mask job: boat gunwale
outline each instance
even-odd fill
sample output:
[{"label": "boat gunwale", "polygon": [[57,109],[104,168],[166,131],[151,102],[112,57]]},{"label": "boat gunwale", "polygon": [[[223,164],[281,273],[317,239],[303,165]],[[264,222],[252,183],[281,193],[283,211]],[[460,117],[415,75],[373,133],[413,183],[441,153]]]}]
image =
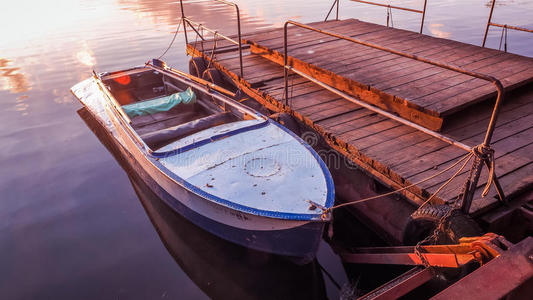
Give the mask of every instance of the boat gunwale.
[{"label": "boat gunwale", "polygon": [[[318,221],[325,222],[331,218],[328,214],[324,219],[322,212],[309,214],[301,213],[280,212],[276,211],[260,209],[240,204],[214,195],[199,188],[176,174],[159,162],[160,157],[151,155],[155,153],[144,143],[140,144],[130,131],[134,129],[124,120],[113,105],[109,105],[109,101],[105,101],[105,97],[103,103],[107,112],[113,116],[121,125],[122,129],[137,148],[160,173],[164,175],[176,184],[187,190],[196,194],[202,198],[212,202],[237,211],[257,216],[287,220],[302,221]],[[334,186],[332,177],[329,170],[316,151],[298,136],[283,126],[275,122],[269,118],[250,108],[258,116],[265,119],[265,122],[244,127],[242,131],[234,133],[237,134],[269,125],[275,125],[296,140],[310,153],[320,166],[326,183],[326,199],[324,207],[331,207],[334,203]],[[104,84],[98,76],[93,76],[92,80],[99,88],[101,95],[109,97],[113,97],[104,92],[100,83]],[[73,90],[72,92],[84,106],[86,106],[80,97],[79,98]],[[174,152],[182,148],[168,151],[169,152]],[[239,129],[229,132],[230,133],[239,130]],[[198,141],[192,145],[203,141]],[[111,110],[109,106],[114,107]],[[221,135],[227,135],[227,132]],[[203,145],[195,145],[197,147]]]}]

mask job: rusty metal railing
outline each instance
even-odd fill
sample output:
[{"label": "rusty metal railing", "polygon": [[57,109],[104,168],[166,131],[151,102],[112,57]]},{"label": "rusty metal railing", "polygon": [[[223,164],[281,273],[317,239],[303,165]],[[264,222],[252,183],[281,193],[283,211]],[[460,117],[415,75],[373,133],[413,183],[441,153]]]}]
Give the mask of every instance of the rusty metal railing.
[{"label": "rusty metal railing", "polygon": [[[330,32],[290,20],[284,24],[284,82],[285,104],[289,105],[289,86],[288,72],[291,71],[315,83],[348,100],[372,111],[423,132],[440,140],[460,148],[468,152],[473,151],[473,147],[462,143],[439,133],[426,128],[350,96],[290,66],[288,60],[288,25],[291,24],[295,26],[355,43],[401,56],[426,63],[473,77],[490,82],[495,85],[497,92],[497,97],[483,143],[479,146],[489,149],[501,105],[503,102],[505,91],[501,82],[495,77],[480,73],[464,69],[460,67],[431,60],[427,58],[396,50],[354,38]],[[463,211],[468,212],[482,170],[483,164],[480,158],[476,157],[478,161],[477,166],[473,173],[473,180],[467,183],[468,186],[463,197]],[[494,182],[500,198],[503,202],[505,196],[499,183],[495,180]]]},{"label": "rusty metal railing", "polygon": [[487,37],[490,26],[500,27],[501,28],[505,29],[509,29],[526,32],[533,33],[533,29],[529,29],[521,27],[508,25],[506,24],[501,24],[492,22],[492,18],[496,1],[497,0],[493,0],[491,4],[491,7],[486,27],[482,44],[482,47],[485,47]]},{"label": "rusty metal railing", "polygon": [[[385,7],[388,9],[393,9],[400,10],[417,13],[422,14],[421,24],[419,33],[422,33],[424,24],[426,10],[427,4],[427,0],[424,0],[424,4],[422,10],[403,7],[390,5],[368,1],[358,0],[349,0],[349,1],[378,6]],[[334,7],[336,6],[336,20],[339,20],[339,8],[340,0],[334,0],[334,1],[324,21],[327,21]],[[389,19],[387,16],[387,26],[389,26]]]},{"label": "rusty metal railing", "polygon": [[198,27],[210,32],[217,36],[221,37],[237,45],[238,45],[239,51],[240,73],[240,77],[243,78],[244,74],[243,69],[242,46],[241,24],[240,17],[240,11],[238,5],[232,2],[227,1],[223,0],[212,0],[229,6],[233,6],[236,10],[237,20],[237,25],[238,39],[237,41],[219,33],[217,31],[210,29],[203,25],[195,22],[186,17],[184,10],[183,4],[183,0],[180,0],[180,5],[183,24],[184,29],[185,41],[188,45],[187,26],[188,24],[195,32],[195,33],[203,39],[203,36],[194,28],[193,24]]}]

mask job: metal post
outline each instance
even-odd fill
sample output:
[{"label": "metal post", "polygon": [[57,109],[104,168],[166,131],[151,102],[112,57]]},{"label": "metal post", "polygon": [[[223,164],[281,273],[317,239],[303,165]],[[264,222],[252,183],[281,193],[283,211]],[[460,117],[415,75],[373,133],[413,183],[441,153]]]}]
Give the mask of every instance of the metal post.
[{"label": "metal post", "polygon": [[[234,3],[228,1],[222,0],[214,0],[212,1],[218,2],[235,7],[237,15],[238,37],[239,54],[240,68],[240,77],[243,78],[243,68],[242,47],[242,37],[241,30],[240,13],[238,5]],[[186,27],[186,18],[184,13],[183,4],[183,0],[180,0],[180,4],[181,8],[182,16],[184,27],[185,39],[187,45],[188,41]],[[199,36],[203,39],[203,38],[200,34]],[[194,27],[191,26],[193,29],[194,31]]]},{"label": "metal post", "polygon": [[486,28],[484,35],[482,46],[483,47],[485,47],[485,45],[489,29],[491,22],[492,17],[495,5],[496,0],[493,0],[492,2],[490,11],[489,16],[487,23]]},{"label": "metal post", "polygon": [[424,4],[422,16],[420,31],[420,34],[422,34],[423,30],[424,23],[426,10],[427,4],[427,0],[424,0]]},{"label": "metal post", "polygon": [[239,53],[240,69],[240,77],[243,78],[243,69],[242,48],[242,41],[241,28],[240,15],[240,11],[238,5],[232,2],[227,1],[223,0],[214,0],[214,1],[226,4],[227,5],[234,6],[236,10],[237,16],[238,36]]},{"label": "metal post", "polygon": [[235,4],[234,4],[236,9],[237,15],[238,35],[239,51],[240,71],[240,75],[241,79],[242,79],[244,75],[243,71],[243,67],[242,48],[242,42],[241,31],[240,14],[239,7]]},{"label": "metal post", "polygon": [[337,6],[337,11],[336,20],[338,20],[338,6],[339,0],[334,0],[334,1],[331,6],[324,20],[324,22],[326,22],[330,15],[333,10],[334,7]]},{"label": "metal post", "polygon": [[289,95],[288,88],[288,71],[287,67],[288,63],[288,49],[287,40],[288,26],[289,22],[286,22],[284,26],[284,72],[285,100],[285,105],[289,106],[288,105],[288,93]]},{"label": "metal post", "polygon": [[[476,167],[472,181],[467,182],[465,192],[463,195],[461,209],[465,214],[469,213],[473,199],[484,163],[486,162],[484,158],[476,157],[473,166]],[[497,119],[501,105],[503,101],[504,97],[504,90],[503,86],[500,81],[494,78],[493,83],[496,87],[498,91],[498,95],[496,101],[487,130],[485,138],[483,142],[483,147],[489,147],[496,125]],[[504,200],[503,191],[499,183],[495,183],[496,188],[501,199],[499,200]]]},{"label": "metal post", "polygon": [[337,0],[336,15],[336,19],[338,22],[339,18],[339,8],[340,0]]},{"label": "metal post", "polygon": [[182,19],[183,23],[184,33],[186,45],[188,44],[188,39],[186,25],[186,18],[184,13],[183,0],[180,0],[180,4]]}]

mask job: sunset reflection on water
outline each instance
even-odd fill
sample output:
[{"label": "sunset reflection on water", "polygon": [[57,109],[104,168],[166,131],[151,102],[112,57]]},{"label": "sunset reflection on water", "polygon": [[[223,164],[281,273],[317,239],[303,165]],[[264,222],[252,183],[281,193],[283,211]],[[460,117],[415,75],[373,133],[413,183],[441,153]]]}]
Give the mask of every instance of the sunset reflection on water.
[{"label": "sunset reflection on water", "polygon": [[[169,254],[154,229],[140,203],[126,175],[75,112],[82,106],[72,97],[69,90],[72,85],[91,76],[92,71],[113,71],[141,65],[149,59],[160,56],[171,41],[181,15],[178,1],[154,0],[85,0],[13,1],[3,0],[0,12],[0,146],[0,196],[0,299],[61,298],[76,299],[135,298],[207,298],[204,292],[192,282]],[[424,34],[480,45],[488,16],[489,0],[429,0]],[[323,20],[333,1],[315,0],[237,0],[241,12],[243,32],[282,26],[287,19],[308,22]],[[235,11],[230,7],[210,1],[185,1],[186,16],[226,34],[236,34]],[[533,0],[501,0],[494,15],[494,21],[533,28]],[[340,18],[358,18],[364,21],[386,24],[386,9],[341,0]],[[509,52],[533,57],[533,34],[509,32]],[[184,38],[181,32],[164,60],[178,69],[187,71],[188,58],[185,54]],[[420,15],[393,11],[395,27],[417,31],[420,25]],[[334,256],[319,254],[322,264],[341,280],[343,271]],[[489,35],[488,47],[498,48],[501,30],[492,28]],[[422,0],[389,1],[420,9]],[[339,296],[329,291],[328,298]]]}]

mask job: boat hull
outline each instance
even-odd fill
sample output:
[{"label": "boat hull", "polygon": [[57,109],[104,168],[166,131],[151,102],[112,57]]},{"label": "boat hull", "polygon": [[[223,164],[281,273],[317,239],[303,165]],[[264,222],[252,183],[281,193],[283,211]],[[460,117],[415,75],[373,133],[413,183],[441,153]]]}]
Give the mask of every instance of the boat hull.
[{"label": "boat hull", "polygon": [[[98,125],[113,145],[123,163],[127,164],[129,169],[137,174],[142,181],[164,202],[175,211],[199,227],[219,237],[245,247],[260,251],[289,257],[294,261],[300,264],[308,263],[314,259],[323,231],[324,223],[319,221],[310,221],[278,219],[254,215],[234,210],[206,199],[170,179],[154,165],[134,143],[123,129],[115,127],[116,132],[111,132],[98,121]],[[110,116],[115,125],[117,120],[113,120],[114,116]],[[91,114],[92,118],[98,119]]]}]

